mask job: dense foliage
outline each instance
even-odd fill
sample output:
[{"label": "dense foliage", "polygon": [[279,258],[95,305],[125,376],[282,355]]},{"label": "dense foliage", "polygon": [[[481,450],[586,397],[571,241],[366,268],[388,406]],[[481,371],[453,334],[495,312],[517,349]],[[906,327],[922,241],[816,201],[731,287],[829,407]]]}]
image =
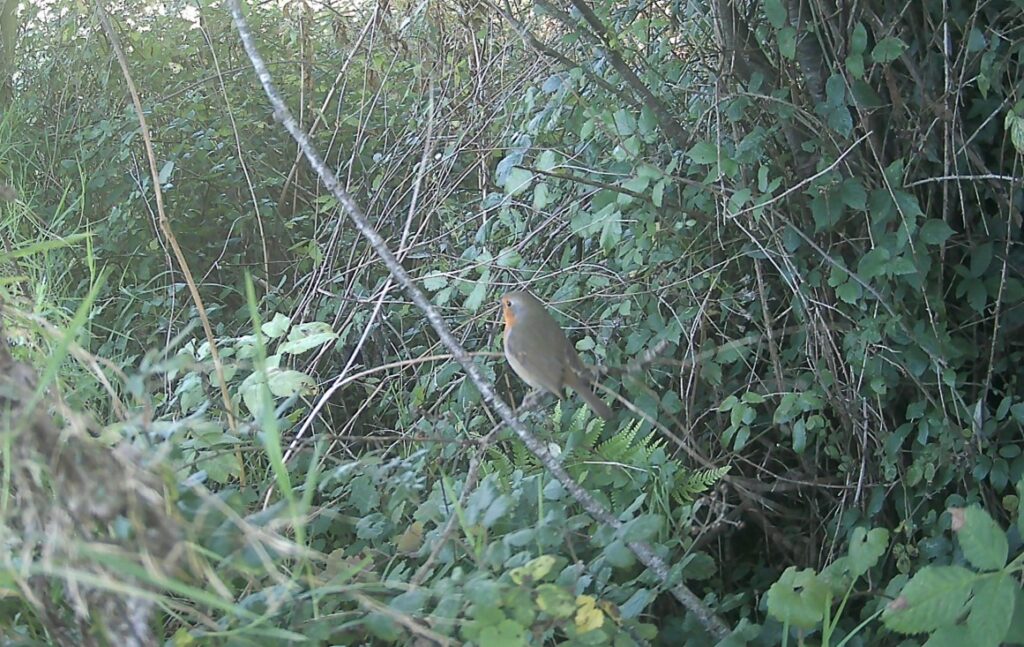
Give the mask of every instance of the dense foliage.
[{"label": "dense foliage", "polygon": [[[302,639],[324,644],[715,644],[706,628],[630,550],[629,542],[646,539],[671,566],[671,584],[684,583],[734,631],[729,644],[998,644],[1024,641],[1024,599],[1020,594],[1024,403],[1024,252],[1020,249],[1024,137],[1024,2],[833,3],[826,0],[481,3],[259,4],[247,15],[276,85],[326,161],[504,396],[519,401],[525,390],[502,360],[496,299],[524,286],[548,302],[615,400],[616,419],[601,425],[574,397],[524,418],[557,449],[567,470],[626,524],[618,532],[592,519],[498,421],[274,119],[227,11],[218,4],[119,2],[102,10],[60,0],[46,7],[0,2],[0,154],[0,182],[16,189],[17,199],[0,202],[3,319],[17,359],[34,364],[53,398],[32,399],[86,447],[127,446],[163,479],[161,528],[176,527],[174,557],[157,569],[135,513],[93,518],[95,529],[51,543],[22,510],[34,471],[9,469],[46,452],[11,452],[24,428],[5,426],[0,628],[28,644],[84,640],[116,629],[74,620],[104,610],[77,586],[155,600],[149,630],[174,644],[273,644]],[[155,188],[129,84],[100,21],[108,12],[141,99],[157,159]],[[96,487],[54,475],[50,494]],[[154,189],[193,278],[176,260]]]}]

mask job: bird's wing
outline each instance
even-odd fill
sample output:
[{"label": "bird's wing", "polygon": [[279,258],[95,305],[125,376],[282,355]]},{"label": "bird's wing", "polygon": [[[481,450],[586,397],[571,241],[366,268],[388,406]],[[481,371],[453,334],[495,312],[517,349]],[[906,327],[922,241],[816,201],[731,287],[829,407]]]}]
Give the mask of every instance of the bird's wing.
[{"label": "bird's wing", "polygon": [[549,353],[528,353],[522,349],[517,349],[506,353],[509,357],[514,368],[521,378],[535,388],[541,388],[562,397],[563,393],[563,373],[564,361],[555,354]]}]

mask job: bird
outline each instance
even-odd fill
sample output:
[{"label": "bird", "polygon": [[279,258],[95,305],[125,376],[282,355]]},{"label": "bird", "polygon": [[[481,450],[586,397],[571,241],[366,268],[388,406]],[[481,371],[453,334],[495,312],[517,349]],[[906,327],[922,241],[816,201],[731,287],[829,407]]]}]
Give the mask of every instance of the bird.
[{"label": "bird", "polygon": [[564,387],[570,387],[579,394],[595,413],[605,420],[611,419],[612,411],[590,388],[584,374],[585,369],[574,347],[540,300],[527,291],[513,291],[503,295],[500,300],[505,327],[503,335],[504,354],[509,364],[517,375],[532,388],[551,392],[562,400]]}]

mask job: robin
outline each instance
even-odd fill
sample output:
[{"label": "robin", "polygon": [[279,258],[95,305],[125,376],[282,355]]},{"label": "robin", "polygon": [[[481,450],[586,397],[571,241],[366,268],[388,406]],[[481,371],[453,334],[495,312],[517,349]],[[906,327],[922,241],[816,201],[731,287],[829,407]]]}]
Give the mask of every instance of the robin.
[{"label": "robin", "polygon": [[567,339],[561,328],[539,300],[526,291],[514,291],[501,296],[502,309],[505,326],[503,338],[505,355],[510,365],[518,376],[533,388],[554,393],[560,400],[563,396],[563,389],[567,386],[576,391],[598,415],[608,421],[613,414],[608,406],[598,398],[588,385],[583,375],[585,369],[574,347]]}]

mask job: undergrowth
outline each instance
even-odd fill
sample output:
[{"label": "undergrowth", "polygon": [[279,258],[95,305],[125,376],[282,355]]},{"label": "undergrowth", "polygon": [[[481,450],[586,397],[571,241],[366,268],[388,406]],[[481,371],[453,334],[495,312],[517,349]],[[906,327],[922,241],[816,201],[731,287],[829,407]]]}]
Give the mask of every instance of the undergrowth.
[{"label": "undergrowth", "polygon": [[[1021,3],[1016,0],[903,4],[770,0],[659,3],[402,4],[344,9],[305,3],[251,6],[248,17],[274,79],[319,151],[503,397],[515,401],[526,391],[503,361],[495,299],[510,289],[529,289],[548,305],[615,404],[615,417],[604,425],[573,397],[524,417],[565,469],[624,524],[619,530],[597,522],[498,419],[277,125],[223,8],[125,1],[109,11],[153,134],[158,188],[153,185],[127,86],[94,11],[63,0],[46,7],[0,0],[0,143],[0,291],[9,370],[2,376],[0,632],[14,644],[120,644],[127,635],[178,644],[713,644],[708,623],[680,602],[683,587],[733,630],[725,644],[990,645],[1024,642],[1019,580],[1024,281],[1021,275]],[[191,293],[154,198],[159,187],[172,236],[192,269],[199,297]],[[639,565],[636,541],[646,541],[669,566],[664,578]]]}]

